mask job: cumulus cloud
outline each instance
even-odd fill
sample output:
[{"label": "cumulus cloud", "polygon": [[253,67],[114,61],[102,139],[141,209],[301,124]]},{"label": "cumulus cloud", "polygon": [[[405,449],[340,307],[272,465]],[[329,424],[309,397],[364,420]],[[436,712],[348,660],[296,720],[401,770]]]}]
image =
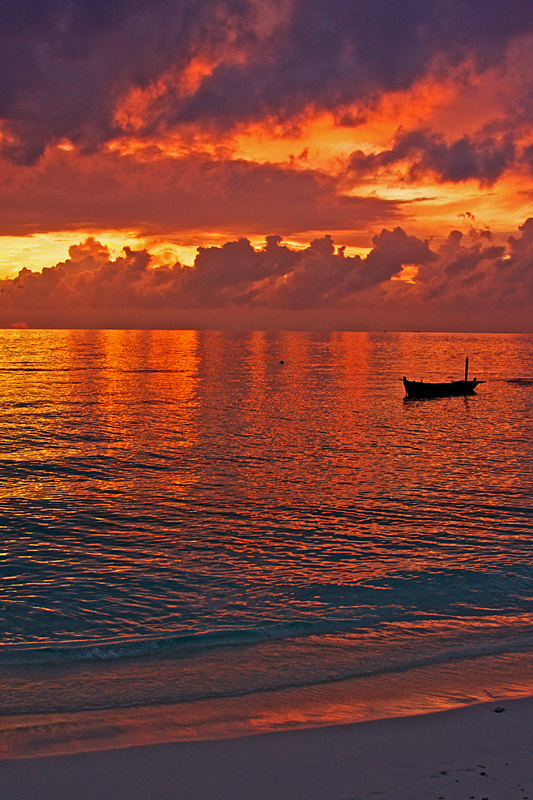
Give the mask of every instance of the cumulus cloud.
[{"label": "cumulus cloud", "polygon": [[[520,227],[519,235],[510,237],[506,246],[493,244],[484,236],[471,237],[454,230],[439,248],[433,249],[428,241],[408,234],[401,228],[385,229],[373,238],[373,246],[366,257],[347,256],[344,249],[336,247],[330,235],[316,239],[302,251],[285,245],[280,236],[269,236],[263,248],[255,248],[244,238],[217,247],[199,248],[193,268],[176,263],[155,267],[148,251],[125,248],[122,256],[112,259],[105,248],[92,238],[70,248],[68,259],[39,273],[23,268],[15,278],[0,281],[0,319],[5,326],[21,319],[38,320],[42,311],[57,323],[75,308],[83,312],[83,325],[106,310],[108,320],[126,311],[133,321],[136,311],[152,312],[152,323],[162,311],[225,309],[233,315],[238,309],[297,312],[373,307],[379,319],[402,312],[412,319],[418,314],[431,319],[432,310],[459,315],[481,309],[485,317],[518,309],[529,315],[533,305],[533,218]],[[405,266],[414,268],[416,275],[409,283],[399,279]]]},{"label": "cumulus cloud", "polygon": [[379,312],[388,307],[391,316],[401,327],[408,319],[414,329],[422,328],[432,330],[520,331],[531,332],[533,315],[533,219],[529,218],[519,229],[520,235],[508,237],[506,244],[495,244],[488,231],[470,228],[467,236],[458,230],[451,231],[443,244],[434,251],[435,258],[419,266],[413,283],[407,285],[401,281],[392,281],[379,287],[380,293],[376,297],[376,311],[381,318],[388,316]]},{"label": "cumulus cloud", "polygon": [[145,250],[135,251],[126,246],[123,256],[113,260],[105,248],[92,239],[70,248],[69,259],[39,273],[23,268],[15,278],[1,281],[0,307],[30,311],[36,309],[58,309],[71,305],[88,308],[127,308],[261,306],[288,308],[325,307],[389,279],[400,272],[404,263],[417,264],[430,263],[435,257],[427,242],[408,235],[400,228],[374,236],[374,247],[366,258],[346,256],[343,248],[336,249],[330,235],[314,240],[306,249],[298,250],[285,246],[280,236],[269,236],[264,247],[256,250],[246,238],[226,243],[220,247],[200,248],[192,268],[178,264],[152,266],[150,254]]},{"label": "cumulus cloud", "polygon": [[63,268],[68,275],[72,275],[95,270],[104,263],[108,261],[110,256],[110,250],[92,237],[88,237],[86,240],[76,245],[71,245],[68,250],[69,257],[66,261],[58,263],[57,268]]},{"label": "cumulus cloud", "polygon": [[146,92],[145,119],[136,122],[137,133],[189,124],[226,128],[267,117],[286,122],[296,119],[307,109],[333,109],[355,102],[364,103],[383,92],[406,88],[429,72],[466,62],[481,70],[501,59],[509,43],[533,30],[533,7],[522,0],[450,0],[445,5],[437,0],[391,0],[379,4],[358,0],[209,0],[153,0],[149,4],[136,0],[52,0],[37,5],[33,0],[7,0],[3,3],[0,30],[0,118],[4,121],[3,150],[9,157],[30,164],[41,156],[47,143],[68,139],[88,151],[126,131],[132,118],[116,116],[117,108],[132,90]]}]

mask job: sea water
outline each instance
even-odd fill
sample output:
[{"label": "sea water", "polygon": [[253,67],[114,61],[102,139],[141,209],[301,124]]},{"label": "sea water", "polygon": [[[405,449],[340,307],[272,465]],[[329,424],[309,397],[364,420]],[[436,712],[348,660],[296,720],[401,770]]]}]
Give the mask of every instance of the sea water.
[{"label": "sea water", "polygon": [[[533,653],[533,336],[468,334],[140,331],[47,331],[9,330],[0,332],[0,713],[10,718],[202,702],[217,698],[251,698],[264,691],[279,692],[406,674],[431,666],[452,672],[487,659],[530,658]],[[470,376],[484,379],[475,396],[406,401],[401,378],[440,380],[463,377],[465,356],[470,359]]]}]

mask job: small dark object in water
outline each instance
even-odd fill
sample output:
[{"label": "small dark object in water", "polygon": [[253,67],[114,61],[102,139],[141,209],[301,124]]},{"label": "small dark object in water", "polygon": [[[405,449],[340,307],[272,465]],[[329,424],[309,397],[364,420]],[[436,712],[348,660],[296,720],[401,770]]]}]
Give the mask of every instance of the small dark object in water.
[{"label": "small dark object in water", "polygon": [[280,364],[284,364],[284,361],[282,360],[280,360]]},{"label": "small dark object in water", "polygon": [[497,706],[494,710],[495,713],[500,713],[506,710],[505,709],[504,707]]}]

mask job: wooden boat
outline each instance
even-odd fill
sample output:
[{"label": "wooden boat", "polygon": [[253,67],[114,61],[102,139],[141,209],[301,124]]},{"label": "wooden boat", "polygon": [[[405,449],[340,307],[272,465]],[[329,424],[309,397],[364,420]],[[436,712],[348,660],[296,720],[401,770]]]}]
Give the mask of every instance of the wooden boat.
[{"label": "wooden boat", "polygon": [[477,386],[486,381],[479,381],[476,379],[468,380],[468,358],[466,358],[465,371],[465,378],[461,380],[434,383],[421,381],[409,381],[404,375],[403,380],[407,399],[414,399],[455,396],[464,396],[474,394]]}]

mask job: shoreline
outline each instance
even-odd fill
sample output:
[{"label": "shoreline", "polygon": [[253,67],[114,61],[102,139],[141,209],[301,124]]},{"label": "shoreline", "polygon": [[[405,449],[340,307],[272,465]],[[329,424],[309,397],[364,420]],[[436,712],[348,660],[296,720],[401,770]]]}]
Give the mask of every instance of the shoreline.
[{"label": "shoreline", "polygon": [[47,757],[0,761],[0,784],[9,800],[167,800],[342,800],[363,800],[380,797],[384,800],[448,800],[463,798],[494,800],[526,800],[533,797],[533,697],[472,705],[442,712],[336,726],[271,733],[228,739],[168,743]]},{"label": "shoreline", "polygon": [[344,680],[336,682],[184,702],[82,711],[0,716],[0,760],[69,755],[94,751],[103,751],[169,743],[231,739],[274,732],[313,729],[430,714],[476,704],[533,696],[533,653],[522,652],[479,657]]}]

